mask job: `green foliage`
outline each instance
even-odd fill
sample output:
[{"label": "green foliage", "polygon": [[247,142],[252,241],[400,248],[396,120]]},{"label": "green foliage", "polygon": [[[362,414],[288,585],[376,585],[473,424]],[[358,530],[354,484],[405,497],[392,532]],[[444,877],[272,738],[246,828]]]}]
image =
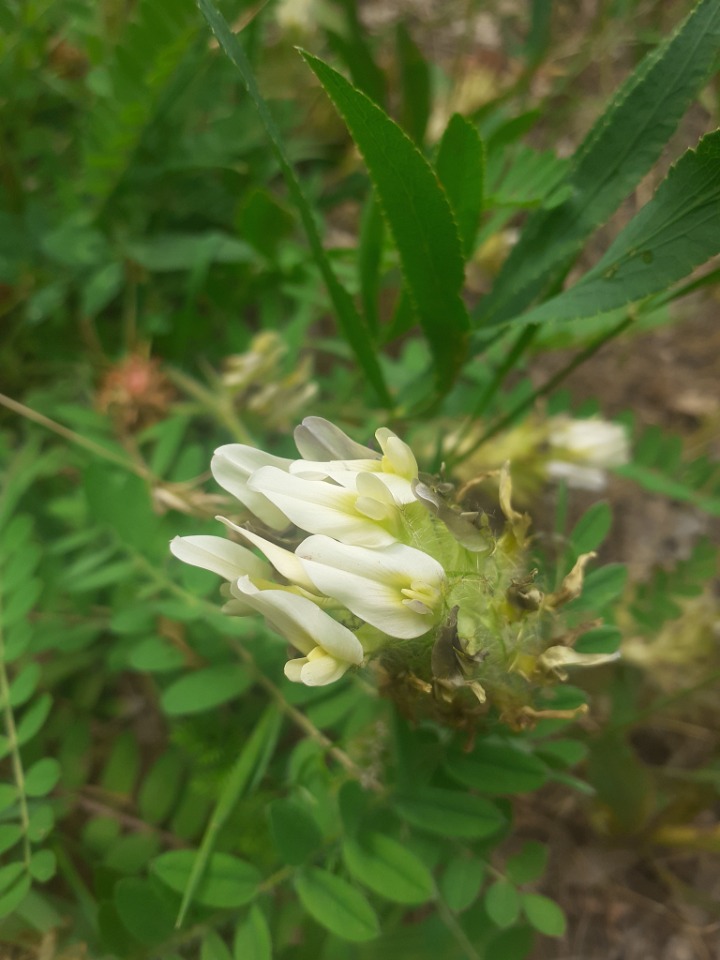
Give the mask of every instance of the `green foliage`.
[{"label": "green foliage", "polygon": [[[477,704],[477,721],[459,730],[422,717],[413,727],[356,671],[329,688],[292,685],[283,676],[284,644],[255,620],[223,617],[212,575],[174,563],[166,547],[176,533],[218,534],[214,515],[231,511],[227,498],[202,492],[212,449],[232,441],[294,457],[288,427],[308,412],[346,420],[363,442],[386,421],[431,437],[417,446],[421,469],[441,469],[447,438],[465,418],[487,417],[490,432],[540,391],[521,371],[527,354],[565,343],[588,351],[637,312],[639,325],[672,321],[669,301],[717,282],[717,271],[668,289],[719,250],[716,132],[677,161],[655,194],[567,291],[561,285],[582,249],[650,169],[717,60],[720,26],[717,4],[701,0],[675,34],[649,53],[568,160],[541,146],[557,133],[530,82],[552,44],[550,5],[534,1],[518,82],[464,115],[419,23],[398,23],[388,36],[365,27],[355,0],[342,0],[303,42],[315,52],[298,57],[272,5],[222,4],[145,0],[129,5],[60,0],[55,5],[11,4],[0,12],[0,80],[7,109],[0,149],[0,306],[7,333],[0,359],[3,394],[0,426],[0,941],[17,950],[140,960],[284,960],[323,957],[508,960],[529,956],[535,935],[564,936],[564,911],[544,894],[548,844],[516,836],[514,799],[542,788],[579,791],[619,836],[647,830],[663,801],[623,728],[650,706],[621,687],[634,672],[618,670],[607,731],[601,708],[591,734],[567,726],[589,698],[582,685],[542,688],[536,728],[509,730],[500,711]],[[650,643],[716,573],[717,549],[701,540],[686,559],[629,588],[623,563],[592,567],[566,614],[579,654],[614,654],[628,622]],[[651,427],[635,439],[632,462],[614,470],[646,490],[720,516],[720,469],[711,451],[696,457],[682,440]],[[549,594],[581,555],[599,549],[612,529],[610,505],[591,505],[570,531],[538,516],[538,583]],[[273,363],[253,346],[255,334],[276,333],[286,358]],[[290,404],[278,384],[293,376],[315,407]],[[507,249],[506,227],[522,229],[503,266],[486,264]],[[682,775],[713,789],[717,772],[711,767]],[[543,120],[532,148],[521,139]],[[257,373],[249,390],[231,381]],[[518,319],[519,336],[500,328]]]}]

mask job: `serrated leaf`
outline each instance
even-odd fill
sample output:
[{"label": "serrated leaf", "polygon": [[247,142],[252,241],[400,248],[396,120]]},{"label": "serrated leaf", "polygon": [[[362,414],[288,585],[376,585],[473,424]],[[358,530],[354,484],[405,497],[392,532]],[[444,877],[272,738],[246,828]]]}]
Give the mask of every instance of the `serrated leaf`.
[{"label": "serrated leaf", "polygon": [[211,666],[188,674],[175,681],[162,694],[161,705],[164,712],[171,716],[182,716],[205,712],[239,697],[251,686],[252,679],[245,667],[239,664],[230,663]]},{"label": "serrated leaf", "polygon": [[294,887],[303,906],[314,919],[332,933],[344,940],[355,942],[362,942],[373,939],[378,936],[380,930],[376,914],[364,895],[342,879],[321,868],[308,868],[294,877]]},{"label": "serrated leaf", "polygon": [[720,34],[720,8],[714,0],[702,0],[672,35],[646,57],[635,72],[617,92],[572,159],[567,181],[573,193],[557,208],[538,212],[529,218],[520,240],[505,263],[492,292],[480,305],[482,316],[491,322],[503,322],[522,312],[566,270],[593,229],[605,221],[656,160],[694,96],[700,90],[716,60]]},{"label": "serrated leaf", "polygon": [[436,163],[437,173],[448,197],[460,235],[464,257],[468,257],[472,252],[483,206],[485,173],[485,148],[476,127],[459,114],[453,114],[440,141]]},{"label": "serrated leaf", "polygon": [[[245,905],[254,899],[258,892],[261,876],[255,867],[240,859],[225,853],[212,853],[207,860],[203,877],[196,885],[193,892],[193,900],[205,906],[219,908],[231,908]],[[160,880],[177,893],[184,894],[195,866],[197,852],[193,850],[175,850],[164,853],[155,858],[151,865],[152,871]]]},{"label": "serrated leaf", "polygon": [[225,53],[240,73],[245,86],[267,134],[287,184],[289,195],[297,208],[307,235],[311,251],[328,290],[343,334],[354,351],[368,379],[385,405],[390,405],[390,398],[377,357],[370,342],[366,325],[356,308],[350,295],[337,278],[322,244],[313,212],[292,167],[279,131],[258,88],[247,57],[237,38],[232,34],[226,21],[210,0],[197,0],[200,10]]},{"label": "serrated leaf", "polygon": [[499,809],[490,800],[443,788],[423,787],[412,795],[396,797],[394,806],[400,816],[419,829],[441,836],[474,839],[491,836],[502,828],[506,821]]},{"label": "serrated leaf", "polygon": [[391,901],[411,905],[423,903],[432,897],[434,889],[433,878],[426,866],[414,853],[392,838],[379,833],[363,834],[359,839],[346,839],[342,845],[343,860],[350,874],[356,879],[374,892]]},{"label": "serrated leaf", "polygon": [[499,927],[504,928],[512,926],[518,918],[520,913],[520,898],[517,890],[513,884],[506,880],[499,880],[492,884],[486,892],[484,899],[485,910],[492,921]]},{"label": "serrated leaf", "polygon": [[60,764],[53,758],[45,758],[38,761],[29,768],[25,776],[25,791],[28,797],[42,797],[49,793],[56,785],[60,776]]},{"label": "serrated leaf", "polygon": [[481,860],[475,858],[457,857],[449,861],[440,879],[440,890],[449,908],[455,912],[461,912],[469,907],[478,896],[486,871],[486,864]]},{"label": "serrated leaf", "polygon": [[289,798],[282,798],[274,801],[269,808],[270,825],[274,842],[284,862],[293,865],[300,865],[318,852],[323,842],[322,832],[315,819],[302,803]]},{"label": "serrated leaf", "polygon": [[562,937],[566,930],[566,920],[563,912],[559,905],[547,897],[534,893],[522,894],[522,908],[530,924],[541,933],[547,936]]},{"label": "serrated leaf", "polygon": [[236,927],[233,944],[233,960],[272,960],[272,941],[270,932],[267,922],[263,913],[257,905],[252,905],[247,917]]},{"label": "serrated leaf", "polygon": [[303,57],[320,81],[345,121],[365,161],[382,209],[397,245],[408,290],[433,355],[438,389],[445,391],[452,385],[467,355],[469,323],[467,312],[460,295],[464,280],[464,268],[460,243],[450,206],[433,170],[405,133],[372,101],[321,60],[303,51]]},{"label": "serrated leaf", "polygon": [[591,317],[613,310],[665,289],[720,251],[720,130],[701,138],[696,150],[688,150],[673,167],[652,198],[622,231],[596,266],[581,278],[573,287],[523,315],[523,323],[559,322]]},{"label": "serrated leaf", "polygon": [[517,794],[532,791],[541,786],[547,780],[547,772],[544,764],[536,757],[520,751],[509,744],[501,745],[479,742],[471,754],[452,754],[447,760],[445,768],[452,777],[465,785],[490,795]]}]

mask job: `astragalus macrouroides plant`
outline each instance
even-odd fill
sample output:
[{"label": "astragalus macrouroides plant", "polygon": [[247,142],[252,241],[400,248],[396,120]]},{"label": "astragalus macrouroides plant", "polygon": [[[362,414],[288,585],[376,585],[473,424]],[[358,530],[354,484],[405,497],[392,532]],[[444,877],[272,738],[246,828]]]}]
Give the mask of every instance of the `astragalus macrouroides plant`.
[{"label": "astragalus macrouroides plant", "polygon": [[220,517],[234,540],[211,536],[177,537],[170,546],[176,557],[225,577],[226,614],[244,616],[257,611],[304,656],[290,659],[284,668],[288,679],[319,687],[336,681],[350,669],[367,663],[375,668],[381,688],[411,716],[434,716],[467,726],[494,706],[503,722],[520,729],[544,714],[535,692],[564,676],[564,666],[603,662],[607,657],[574,652],[572,642],[579,635],[562,628],[561,607],[580,595],[584,568],[594,553],[581,555],[556,592],[542,593],[528,552],[529,517],[512,508],[509,466],[497,471],[498,500],[504,521],[496,533],[486,512],[464,511],[461,502],[471,483],[456,491],[452,484],[420,472],[411,448],[386,427],[375,432],[382,453],[356,443],[331,422],[310,416],[294,432],[300,459],[290,461],[238,443],[218,448],[211,464],[214,477],[252,516],[244,526]]}]

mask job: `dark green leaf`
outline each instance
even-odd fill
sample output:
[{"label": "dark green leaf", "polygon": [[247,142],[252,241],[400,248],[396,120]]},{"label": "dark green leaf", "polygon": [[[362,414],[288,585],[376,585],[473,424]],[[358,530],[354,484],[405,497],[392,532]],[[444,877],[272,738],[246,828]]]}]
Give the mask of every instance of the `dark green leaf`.
[{"label": "dark green leaf", "polygon": [[406,135],[382,110],[335,71],[316,57],[303,53],[304,58],[315,73],[343,117],[366,162],[379,201],[399,251],[407,288],[430,346],[436,367],[438,389],[449,390],[467,354],[469,322],[466,309],[460,295],[464,279],[463,259],[459,239],[449,203],[432,168]]},{"label": "dark green leaf", "polygon": [[589,317],[618,308],[666,288],[720,251],[720,130],[701,139],[696,150],[686,152],[672,168],[652,199],[623,230],[597,265],[570,289],[523,315],[523,322],[566,321]]},{"label": "dark green leaf", "polygon": [[373,939],[379,935],[379,927],[376,915],[366,898],[346,881],[320,868],[308,868],[295,876],[294,887],[303,906],[316,921],[340,938],[353,942],[361,942]]},{"label": "dark green leaf", "polygon": [[237,39],[231,32],[225,20],[210,0],[197,0],[200,9],[223,50],[238,70],[266,131],[286,181],[289,193],[300,214],[314,258],[327,287],[343,333],[356,355],[366,375],[384,404],[390,405],[390,399],[377,358],[369,340],[367,329],[348,292],[338,281],[322,244],[315,217],[291,165],[281,135],[260,93],[245,52]]},{"label": "dark green leaf", "polygon": [[308,809],[298,801],[289,798],[275,800],[270,806],[269,811],[271,830],[275,844],[284,862],[293,865],[299,865],[318,853],[323,843],[322,831]]},{"label": "dark green leaf", "polygon": [[716,59],[720,37],[720,8],[715,0],[701,0],[675,33],[645,58],[633,75],[617,92],[603,115],[598,119],[573,158],[567,181],[574,192],[556,209],[539,211],[528,220],[520,240],[507,260],[492,292],[481,304],[482,316],[492,322],[503,322],[522,312],[563,273],[593,229],[604,222],[660,155],[663,147],[693,98],[703,85]]},{"label": "dark green leaf", "polygon": [[141,815],[146,822],[153,824],[159,824],[166,820],[177,803],[185,773],[185,766],[180,752],[170,749],[157,760],[145,778],[139,791],[138,804]]},{"label": "dark green leaf", "polygon": [[437,174],[447,194],[461,238],[464,256],[468,257],[472,252],[483,206],[485,173],[485,148],[475,126],[458,114],[453,114],[440,142],[436,164]]},{"label": "dark green leaf", "polygon": [[174,928],[174,906],[168,896],[154,882],[135,877],[129,877],[121,880],[116,884],[113,893],[114,902],[118,915],[130,933],[142,943],[150,945],[159,944],[170,936]]},{"label": "dark green leaf", "polygon": [[396,27],[396,41],[402,98],[400,113],[400,124],[413,141],[419,145],[423,142],[431,108],[431,81],[429,68],[421,52],[409,32],[405,23],[401,20]]}]

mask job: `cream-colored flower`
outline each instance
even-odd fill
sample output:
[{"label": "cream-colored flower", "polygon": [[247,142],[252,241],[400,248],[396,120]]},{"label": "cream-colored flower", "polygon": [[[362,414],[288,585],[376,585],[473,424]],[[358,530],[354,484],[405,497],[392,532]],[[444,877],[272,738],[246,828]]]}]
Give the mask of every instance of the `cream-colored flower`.
[{"label": "cream-colored flower", "polygon": [[269,465],[275,469],[287,471],[291,461],[242,444],[229,444],[220,447],[216,450],[211,462],[211,470],[217,483],[238,500],[253,514],[269,527],[283,531],[291,522],[267,497],[249,486],[249,480],[258,469]]},{"label": "cream-colored flower", "polygon": [[332,618],[310,600],[283,590],[258,590],[247,577],[241,577],[230,587],[233,595],[263,615],[270,625],[302,653],[304,657],[291,660],[286,664],[285,673],[290,680],[312,686],[326,685],[338,679],[351,667],[362,664],[364,654],[360,642],[350,630]]},{"label": "cream-colored flower", "polygon": [[354,614],[391,637],[408,639],[422,635],[434,626],[441,613],[445,575],[442,565],[421,550],[399,543],[376,549],[339,543],[327,536],[311,536],[299,546],[296,553],[303,560],[308,575],[318,590],[347,607]]}]

